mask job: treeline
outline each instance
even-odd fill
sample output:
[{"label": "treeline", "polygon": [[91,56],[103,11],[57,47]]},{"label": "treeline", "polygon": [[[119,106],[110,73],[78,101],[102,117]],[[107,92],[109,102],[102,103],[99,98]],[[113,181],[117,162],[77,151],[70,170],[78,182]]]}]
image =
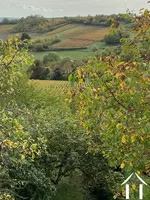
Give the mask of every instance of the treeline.
[{"label": "treeline", "polygon": [[68,80],[69,75],[75,71],[76,67],[78,67],[81,63],[78,61],[74,61],[69,57],[62,58],[56,53],[52,52],[46,55],[45,55],[42,61],[38,60],[35,60],[33,64],[29,67],[28,72],[30,73],[30,77],[31,79],[46,80]]},{"label": "treeline", "polygon": [[103,15],[89,16],[91,15],[85,16],[69,17],[65,17],[66,21],[70,23],[76,23],[88,25],[92,25],[105,26],[110,26],[111,24],[111,20],[112,18],[120,22],[130,23],[132,21],[133,15],[129,14],[131,15],[123,14],[114,14],[110,15]]},{"label": "treeline", "polygon": [[[114,14],[112,15],[108,15],[84,16],[70,17],[54,18],[48,19],[38,15],[30,16],[29,16],[25,18],[24,17],[14,22],[17,23],[15,27],[12,30],[12,32],[16,33],[21,32],[33,32],[40,33],[52,31],[66,24],[73,23],[89,25],[108,26],[112,25],[111,24],[111,20],[109,19],[113,18],[119,21],[125,22],[126,23],[130,23],[132,20],[132,14],[130,17],[126,17],[130,15],[122,14],[117,14],[119,15]],[[9,20],[5,19],[5,24],[10,22],[9,21]]]},{"label": "treeline", "polygon": [[11,19],[4,17],[6,18],[2,18],[2,22],[1,20],[0,24],[4,25],[13,24],[17,24],[19,21],[19,19]]},{"label": "treeline", "polygon": [[24,17],[20,19],[16,26],[12,29],[12,32],[16,33],[19,32],[34,32],[39,33],[48,32],[53,30],[63,25],[65,25],[66,22],[64,18],[54,19],[47,19],[41,16],[37,15],[33,16],[29,16],[25,18]]},{"label": "treeline", "polygon": [[83,16],[71,17],[67,17],[65,18],[68,23],[76,23],[88,25],[96,25],[105,26],[109,26],[110,24],[109,20],[108,20],[110,16],[102,15],[90,16],[90,15],[88,16]]}]

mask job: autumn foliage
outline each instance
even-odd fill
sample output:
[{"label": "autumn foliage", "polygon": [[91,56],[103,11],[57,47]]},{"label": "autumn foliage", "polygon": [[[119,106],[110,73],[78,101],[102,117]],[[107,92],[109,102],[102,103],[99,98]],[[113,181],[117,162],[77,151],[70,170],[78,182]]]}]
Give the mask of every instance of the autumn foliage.
[{"label": "autumn foliage", "polygon": [[[149,85],[150,87],[149,60],[146,56],[149,51],[150,45],[150,34],[149,30],[150,18],[150,12],[147,10],[141,10],[140,16],[134,17],[133,20],[136,24],[133,30],[133,38],[122,39],[121,52],[117,55],[105,57],[96,57],[89,59],[88,64],[79,68],[76,72],[75,76],[71,76],[70,78],[73,82],[77,82],[74,87],[70,89],[71,100],[74,109],[76,109],[77,115],[80,122],[85,131],[85,136],[89,145],[89,151],[96,152],[102,152],[104,156],[108,159],[110,167],[119,167],[127,171],[146,171],[150,163],[150,149],[149,151],[150,143],[150,123],[149,118],[150,98]],[[127,58],[128,51],[131,52]]]}]

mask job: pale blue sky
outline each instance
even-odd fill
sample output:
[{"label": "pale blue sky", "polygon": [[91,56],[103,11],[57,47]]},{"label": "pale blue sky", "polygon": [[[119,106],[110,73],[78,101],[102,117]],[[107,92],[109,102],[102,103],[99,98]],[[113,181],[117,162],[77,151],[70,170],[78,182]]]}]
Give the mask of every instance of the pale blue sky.
[{"label": "pale blue sky", "polygon": [[102,14],[110,14],[114,13],[125,12],[126,8],[128,8],[132,11],[138,12],[139,9],[143,7],[146,8],[150,8],[150,3],[148,6],[147,1],[149,0],[0,0],[0,17],[19,17],[31,15],[38,14],[42,15],[46,17],[50,17],[69,16],[86,15],[91,14],[89,15]]}]

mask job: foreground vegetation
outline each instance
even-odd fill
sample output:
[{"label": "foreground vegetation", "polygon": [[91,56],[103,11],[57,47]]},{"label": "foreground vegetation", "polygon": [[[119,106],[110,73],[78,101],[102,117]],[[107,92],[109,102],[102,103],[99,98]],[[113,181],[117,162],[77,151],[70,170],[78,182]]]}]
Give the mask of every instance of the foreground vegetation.
[{"label": "foreground vegetation", "polygon": [[[61,58],[58,54],[52,53],[45,56],[42,61],[34,59],[28,49],[29,43],[19,37],[11,37],[1,42],[0,49],[0,165],[0,199],[5,200],[19,200],[24,199],[31,200],[53,200],[68,199],[85,200],[89,199],[96,200],[110,200],[114,199],[121,200],[125,199],[125,188],[121,187],[121,183],[133,172],[137,172],[149,186],[150,167],[149,150],[150,145],[149,124],[149,109],[150,105],[149,90],[150,73],[149,69],[150,59],[150,36],[149,30],[150,12],[146,10],[139,16],[133,18],[134,26],[132,37],[126,37],[123,33],[122,28],[116,19],[112,20],[112,28],[108,38],[115,42],[120,36],[119,43],[121,44],[114,49],[105,49],[101,55],[97,55],[86,60],[74,64],[70,58]],[[28,80],[32,76],[41,76],[66,77],[71,73],[69,79],[71,87],[67,81]],[[131,199],[136,200],[138,197],[138,187],[139,181],[134,179],[130,181],[131,189]],[[145,187],[144,194],[145,200],[149,200],[150,191],[149,187]],[[66,65],[68,70],[68,74],[66,72]],[[50,22],[46,21],[45,26]]]}]

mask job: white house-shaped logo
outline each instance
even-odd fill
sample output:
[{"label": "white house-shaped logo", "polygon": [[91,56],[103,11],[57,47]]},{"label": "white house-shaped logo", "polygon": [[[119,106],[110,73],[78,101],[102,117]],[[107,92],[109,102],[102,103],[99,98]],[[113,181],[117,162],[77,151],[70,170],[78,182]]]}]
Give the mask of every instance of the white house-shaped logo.
[{"label": "white house-shaped logo", "polygon": [[140,180],[141,184],[139,184],[139,199],[142,200],[143,200],[143,184],[147,186],[148,186],[147,183],[145,183],[143,179],[140,177],[139,176],[137,173],[132,173],[121,185],[127,184],[126,185],[126,199],[129,199],[129,195],[130,197],[129,192],[129,184],[126,183],[131,179],[131,178],[133,175],[137,175],[135,176]]}]

